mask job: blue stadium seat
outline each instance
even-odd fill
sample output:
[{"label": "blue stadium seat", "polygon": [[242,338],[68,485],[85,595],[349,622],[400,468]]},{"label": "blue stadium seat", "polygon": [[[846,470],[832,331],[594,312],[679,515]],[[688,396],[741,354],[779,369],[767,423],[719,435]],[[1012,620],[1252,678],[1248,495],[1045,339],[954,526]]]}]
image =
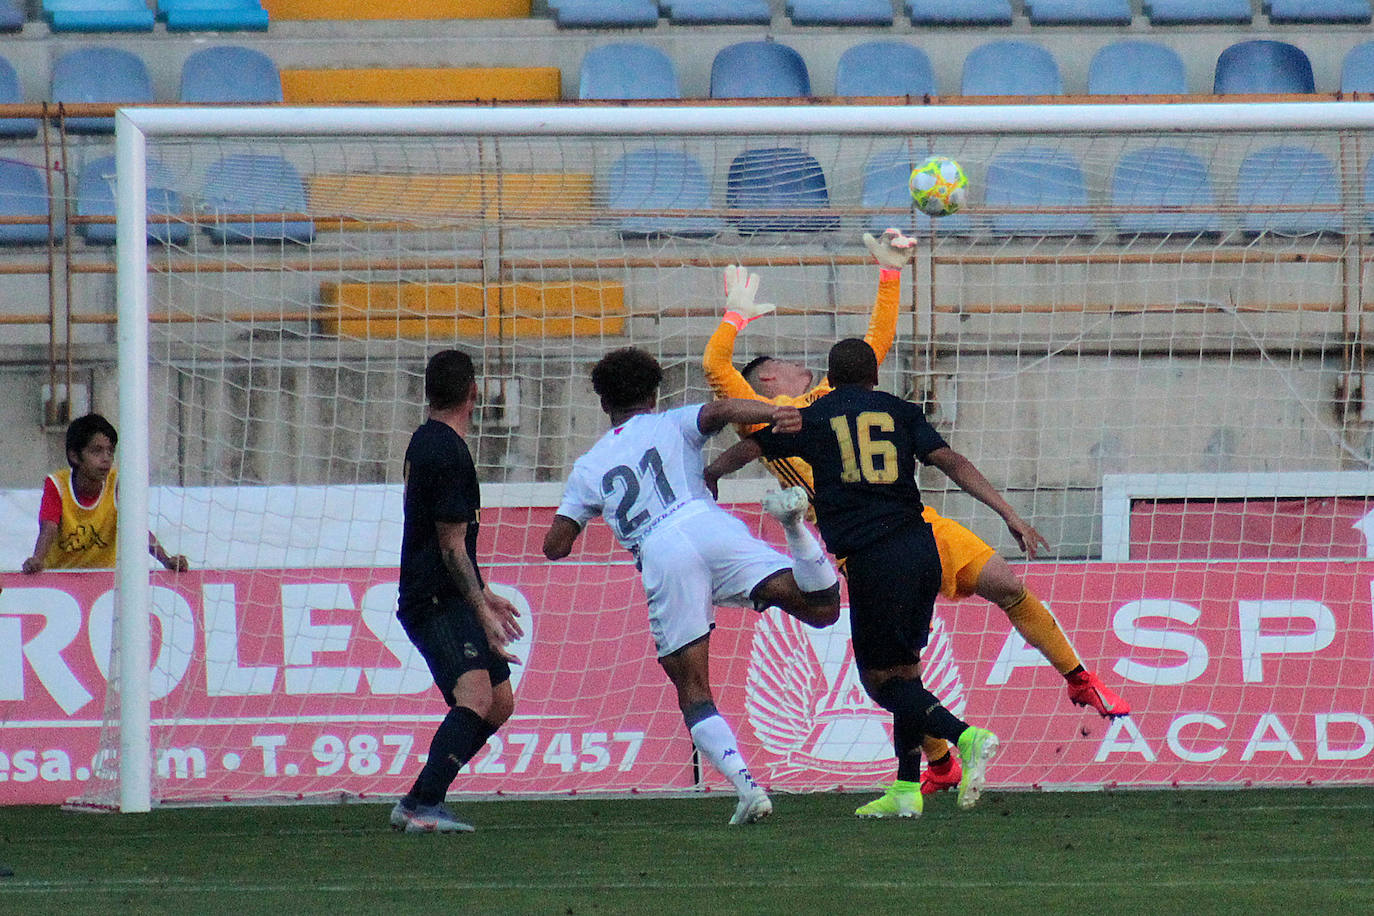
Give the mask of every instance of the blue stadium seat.
[{"label": "blue stadium seat", "polygon": [[[1132,211],[1113,214],[1112,220],[1119,235],[1195,235],[1222,232],[1220,215],[1215,211],[1216,198],[1206,165],[1200,157],[1177,147],[1161,146],[1131,151],[1121,157],[1114,171],[1111,186],[1111,206]],[[1204,208],[1212,212],[1179,212],[1180,209]]]},{"label": "blue stadium seat", "polygon": [[771,25],[772,11],[768,0],[667,0],[669,20],[676,25]]},{"label": "blue stadium seat", "polygon": [[143,0],[42,0],[43,15],[54,32],[75,32],[152,31],[154,24],[154,15]]},{"label": "blue stadium seat", "polygon": [[1143,11],[1153,25],[1189,25],[1213,23],[1230,24],[1249,24],[1254,16],[1250,0],[1144,0]]},{"label": "blue stadium seat", "polygon": [[1013,18],[1012,6],[1009,0],[961,0],[957,3],[946,0],[905,0],[905,10],[912,24],[919,26],[976,26],[1011,25]]},{"label": "blue stadium seat", "polygon": [[1188,90],[1184,65],[1178,53],[1168,46],[1147,41],[1121,41],[1104,46],[1095,53],[1089,65],[1087,88],[1089,94],[1127,95],[1148,94],[1186,94]]},{"label": "blue stadium seat", "polygon": [[[205,227],[207,233],[218,242],[291,241],[305,243],[314,238],[314,224],[312,220],[283,219],[281,214],[299,214],[307,209],[305,189],[299,173],[289,162],[275,155],[236,154],[217,160],[207,171],[201,198],[201,208],[218,219]],[[264,219],[240,220],[220,220],[221,216],[263,214]]]},{"label": "blue stadium seat", "polygon": [[909,188],[909,179],[913,169],[930,155],[924,150],[915,150],[905,146],[876,152],[865,163],[861,194],[861,206],[866,209],[899,211],[873,214],[867,221],[866,229],[877,234],[892,226],[906,232],[928,229],[931,218],[915,208]]},{"label": "blue stadium seat", "polygon": [[837,64],[835,80],[837,96],[850,97],[924,96],[937,94],[933,68],[925,52],[913,45],[900,40],[879,40],[854,45],[843,52]]},{"label": "blue stadium seat", "polygon": [[[603,195],[608,209],[624,211],[710,210],[710,187],[701,164],[687,153],[648,147],[630,151],[619,158],[604,177]],[[623,236],[713,236],[724,230],[724,223],[715,216],[651,215],[616,217],[613,224]]]},{"label": "blue stadium seat", "polygon": [[1343,61],[1341,73],[1340,91],[1347,93],[1351,92],[1374,93],[1374,41],[1357,45],[1348,52]]},{"label": "blue stadium seat", "polygon": [[[16,72],[6,58],[0,57],[0,105],[22,104],[24,100]],[[0,137],[26,138],[36,136],[38,129],[37,119],[29,118],[0,118]]]},{"label": "blue stadium seat", "polygon": [[889,26],[893,24],[893,10],[890,0],[789,0],[787,10],[793,24],[800,26]]},{"label": "blue stadium seat", "polygon": [[1031,25],[1102,25],[1129,26],[1133,20],[1129,0],[1027,0],[1026,5]]},{"label": "blue stadium seat", "polygon": [[258,0],[157,0],[158,18],[164,19],[168,31],[265,31],[269,24],[269,15]]},{"label": "blue stadium seat", "polygon": [[[1081,167],[1071,155],[1061,150],[1036,146],[998,154],[989,164],[985,179],[985,206],[990,209],[1031,209],[1070,207],[1087,208],[1088,199]],[[992,229],[996,234],[1013,236],[1072,235],[1092,234],[1095,229],[1089,213],[1024,212],[993,214]]]},{"label": "blue stadium seat", "polygon": [[22,0],[0,0],[0,32],[17,32],[22,30],[26,19]]},{"label": "blue stadium seat", "polygon": [[710,97],[714,99],[735,98],[807,97],[811,94],[811,83],[806,65],[799,53],[787,45],[770,41],[750,41],[730,45],[717,52],[712,64],[710,82]]},{"label": "blue stadium seat", "polygon": [[[0,158],[0,217],[41,217],[47,219],[49,212],[49,201],[45,178],[35,166]],[[48,241],[48,224],[44,222],[19,225],[0,225],[0,244],[42,244]],[[63,233],[59,224],[54,231],[59,239]]]},{"label": "blue stadium seat", "polygon": [[1308,56],[1300,49],[1288,43],[1269,40],[1252,40],[1236,43],[1223,50],[1217,61],[1214,83],[1214,94],[1290,94],[1315,92],[1313,72]]},{"label": "blue stadium seat", "polygon": [[557,26],[563,28],[652,28],[657,26],[659,15],[658,4],[653,0],[559,0],[549,4]]},{"label": "blue stadium seat", "polygon": [[[88,47],[70,51],[60,56],[54,64],[51,79],[51,100],[56,103],[106,103],[129,104],[148,103],[153,101],[151,81],[146,67],[141,59],[131,52],[111,47]],[[114,118],[74,117],[66,120],[66,128],[73,133],[113,133]]]},{"label": "blue stadium seat", "polygon": [[970,51],[963,63],[962,94],[974,96],[1033,96],[1062,94],[1063,88],[1058,65],[1049,51],[1038,45],[1016,40],[1002,40],[983,44]]},{"label": "blue stadium seat", "polygon": [[191,103],[279,103],[283,101],[283,91],[278,67],[268,56],[257,50],[234,46],[220,46],[198,50],[186,58],[181,70],[179,101]]},{"label": "blue stadium seat", "polygon": [[[147,239],[166,244],[184,244],[190,239],[191,227],[187,222],[161,222],[155,218],[160,215],[180,215],[183,211],[180,194],[172,189],[173,183],[170,170],[155,160],[148,160],[146,165],[147,183],[146,197],[148,218]],[[82,170],[76,191],[76,215],[81,216],[115,216],[115,157],[107,156],[88,161]],[[90,244],[114,244],[116,240],[116,227],[113,223],[77,224],[75,231]]]},{"label": "blue stadium seat", "polygon": [[1338,233],[1344,229],[1341,208],[1341,184],[1332,161],[1323,153],[1305,146],[1277,145],[1262,149],[1248,156],[1242,161],[1237,178],[1237,204],[1242,208],[1286,207],[1307,206],[1332,208],[1328,210],[1296,210],[1277,212],[1251,212],[1242,214],[1241,228],[1247,232],[1286,235],[1306,235],[1325,232]]},{"label": "blue stadium seat", "polygon": [[578,99],[681,99],[679,79],[673,61],[660,49],[644,44],[624,42],[602,45],[587,52],[582,61]]},{"label": "blue stadium seat", "polygon": [[[747,150],[736,156],[729,167],[727,178],[726,204],[729,209],[765,210],[801,209],[824,210],[829,208],[829,197],[825,175],[815,158],[800,149],[783,147]],[[834,216],[818,213],[802,215],[755,215],[732,217],[739,233],[804,231],[809,233],[837,229],[840,221]]]},{"label": "blue stadium seat", "polygon": [[1371,6],[1368,0],[1265,0],[1264,9],[1272,24],[1306,24],[1369,23],[1371,19]]}]

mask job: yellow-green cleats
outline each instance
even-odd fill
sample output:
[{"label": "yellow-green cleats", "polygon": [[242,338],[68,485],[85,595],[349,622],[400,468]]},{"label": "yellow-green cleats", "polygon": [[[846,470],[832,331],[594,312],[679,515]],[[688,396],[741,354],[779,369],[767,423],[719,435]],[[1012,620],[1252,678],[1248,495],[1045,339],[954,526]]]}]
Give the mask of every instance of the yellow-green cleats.
[{"label": "yellow-green cleats", "polygon": [[903,818],[918,817],[922,814],[923,804],[919,782],[896,780],[883,795],[855,809],[855,816],[862,818]]},{"label": "yellow-green cleats", "polygon": [[1000,743],[996,735],[988,730],[969,725],[960,736],[957,743],[963,768],[963,774],[957,790],[957,805],[964,810],[976,806],[986,782],[986,769],[989,762],[999,749]]}]

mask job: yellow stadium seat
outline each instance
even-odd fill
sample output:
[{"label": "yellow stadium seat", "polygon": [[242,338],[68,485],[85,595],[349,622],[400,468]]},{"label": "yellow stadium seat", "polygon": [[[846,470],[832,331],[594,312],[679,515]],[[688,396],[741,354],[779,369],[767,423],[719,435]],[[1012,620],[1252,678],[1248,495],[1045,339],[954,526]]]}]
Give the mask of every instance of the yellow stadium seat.
[{"label": "yellow stadium seat", "polygon": [[429,103],[481,101],[558,101],[561,97],[561,73],[557,67],[479,67],[467,68],[281,69],[284,101],[288,104],[347,103]]},{"label": "yellow stadium seat", "polygon": [[262,0],[262,6],[267,10],[272,21],[295,20],[425,20],[450,19],[530,18],[532,0],[369,0],[365,4],[352,0]]},{"label": "yellow stadium seat", "polygon": [[590,173],[433,174],[322,173],[308,176],[306,182],[311,212],[364,219],[395,222],[396,213],[409,214],[412,225],[441,220],[511,217],[541,217],[566,221],[589,218],[594,182]]}]

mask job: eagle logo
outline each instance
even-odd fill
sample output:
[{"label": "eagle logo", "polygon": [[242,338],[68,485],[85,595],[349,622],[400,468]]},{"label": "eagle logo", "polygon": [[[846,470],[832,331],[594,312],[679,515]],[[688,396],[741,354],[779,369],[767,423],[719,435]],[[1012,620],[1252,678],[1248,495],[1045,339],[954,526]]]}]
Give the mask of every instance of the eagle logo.
[{"label": "eagle logo", "polygon": [[[835,626],[821,630],[811,629],[773,607],[759,617],[753,636],[745,702],[753,731],[770,759],[766,763],[775,779],[809,772],[843,778],[847,781],[881,781],[891,777],[893,758],[890,714],[871,701],[861,687],[854,662],[846,613]],[[967,700],[946,627],[938,613],[933,617],[929,643],[923,654],[923,682],[952,713],[962,716]]]}]

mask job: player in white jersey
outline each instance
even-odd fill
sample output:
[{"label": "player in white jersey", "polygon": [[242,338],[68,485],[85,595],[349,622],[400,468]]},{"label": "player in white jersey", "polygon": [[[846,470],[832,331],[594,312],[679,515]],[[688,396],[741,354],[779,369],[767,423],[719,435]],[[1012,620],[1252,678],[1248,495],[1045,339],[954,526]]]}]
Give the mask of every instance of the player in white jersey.
[{"label": "player in white jersey", "polygon": [[797,428],[800,414],[794,409],[746,399],[727,399],[655,413],[662,369],[645,350],[624,348],[608,353],[592,370],[592,382],[613,427],[575,463],[542,549],[551,561],[567,556],[586,523],[601,514],[619,541],[636,557],[648,600],[650,628],[659,662],[676,688],[679,705],[696,748],[736,787],[740,797],[731,824],[754,823],[772,812],[771,802],[752,777],[730,727],[716,709],[709,681],[709,640],[716,605],[776,606],[813,627],[829,626],[839,618],[838,578],[817,538],[804,526],[805,496],[792,491],[770,495],[764,506],[783,524],[792,558],[753,537],[741,521],[718,507],[704,484],[702,447],[709,438],[731,423],[772,423],[780,432]]}]

